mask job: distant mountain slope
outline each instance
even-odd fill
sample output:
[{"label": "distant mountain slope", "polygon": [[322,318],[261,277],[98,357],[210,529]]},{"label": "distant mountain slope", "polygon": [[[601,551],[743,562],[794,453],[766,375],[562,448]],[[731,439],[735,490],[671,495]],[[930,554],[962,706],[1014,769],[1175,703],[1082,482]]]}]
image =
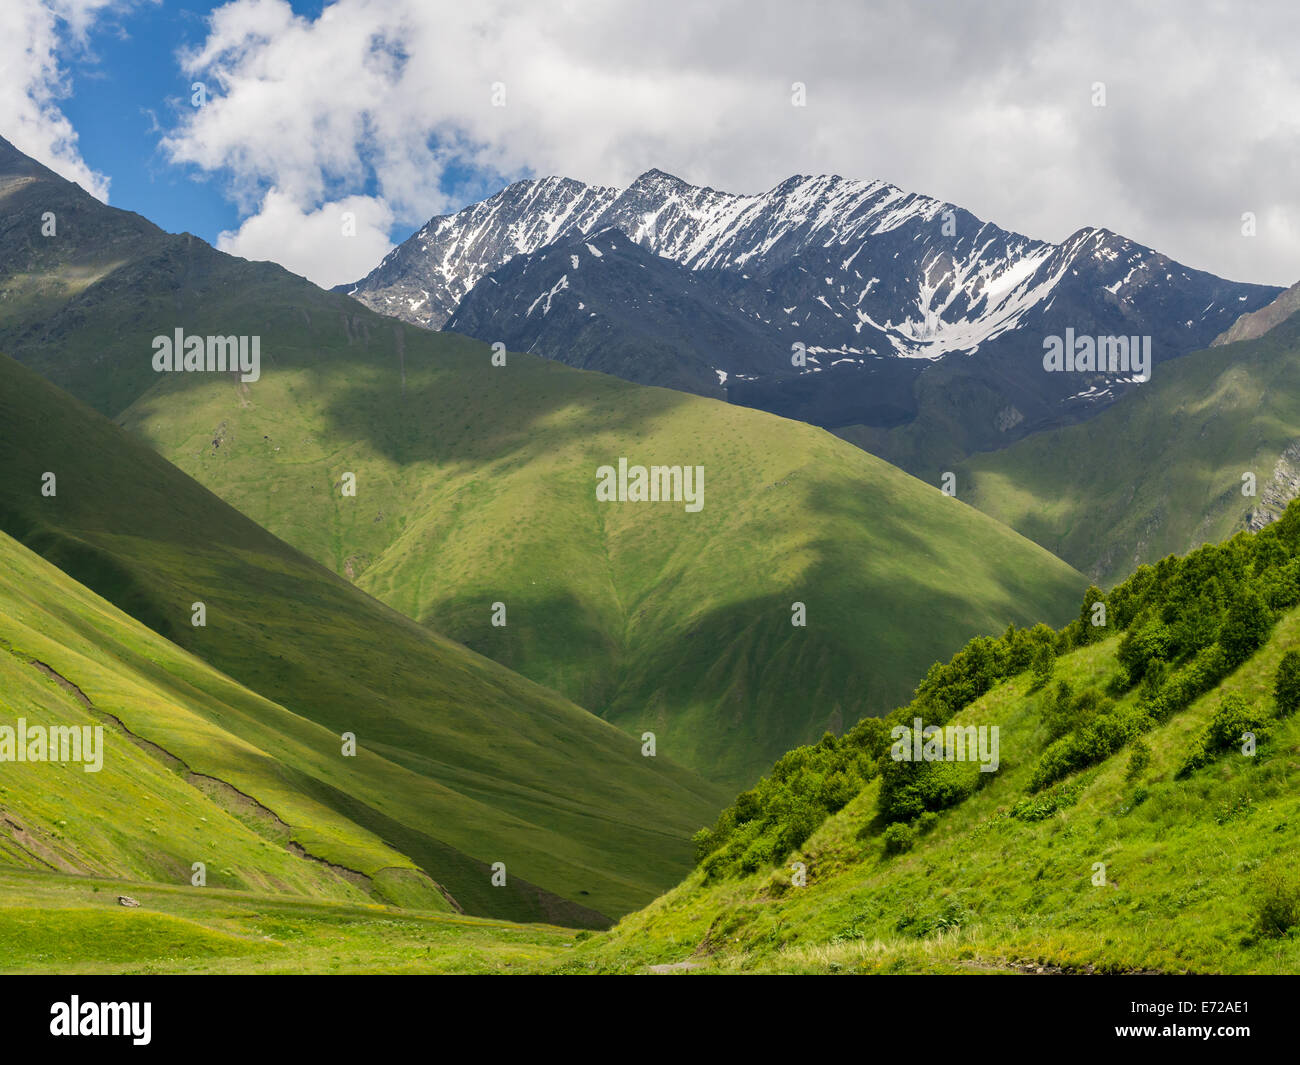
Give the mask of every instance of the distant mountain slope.
[{"label": "distant mountain slope", "polygon": [[[1114,583],[1143,563],[1224,538],[1241,529],[1257,529],[1276,518],[1300,490],[1300,315],[1293,314],[1257,338],[1215,347],[1184,357],[1090,423],[1034,436],[999,452],[974,456],[958,473],[958,496],[1013,527],[1103,583]],[[1254,495],[1243,495],[1246,474],[1253,476]]]},{"label": "distant mountain slope", "polygon": [[[680,870],[689,835],[716,805],[715,793],[704,781],[664,758],[643,759],[636,742],[566,700],[404,618],[271,536],[134,439],[19,365],[0,355],[0,448],[5,456],[5,477],[0,487],[0,528],[150,627],[269,700],[222,724],[243,740],[273,752],[288,783],[415,861],[471,912],[591,924],[635,905]],[[508,889],[490,887],[488,866],[499,860],[508,865]],[[353,760],[340,754],[343,732],[354,733],[360,754]],[[54,497],[41,494],[46,471],[56,474]],[[196,601],[206,608],[206,626],[191,624]],[[302,734],[296,745],[288,745],[284,732]]]},{"label": "distant mountain slope", "polygon": [[[744,197],[697,187],[653,169],[622,191],[555,178],[519,183],[454,215],[435,218],[358,283],[339,287],[378,309],[426,327],[462,331],[485,341],[524,339],[527,350],[575,365],[590,366],[598,330],[601,368],[629,379],[711,394],[725,375],[732,400],[839,429],[849,439],[929,480],[969,451],[998,447],[1032,430],[1087,418],[1134,385],[1129,373],[1049,374],[1042,372],[1042,339],[1070,328],[1081,334],[1150,336],[1156,363],[1204,346],[1241,315],[1271,301],[1279,289],[1221,281],[1103,229],[1081,229],[1058,246],[1007,232],[955,206],[875,181],[796,176],[766,193]],[[622,256],[591,257],[584,268],[559,269],[570,254],[582,262],[582,237],[610,229],[695,276],[651,271],[640,285]],[[653,363],[643,358],[645,305],[669,310]],[[904,379],[919,375],[914,398],[879,403],[877,392],[899,392],[898,359],[921,360]],[[955,381],[975,398],[954,410],[936,411]],[[805,367],[790,364],[795,343],[809,355]],[[719,314],[744,326],[718,330]]]},{"label": "distant mountain slope", "polygon": [[[406,326],[266,264],[248,264],[198,246],[186,250],[189,274],[170,274],[131,262],[86,289],[53,316],[52,341],[23,347],[21,353],[107,408],[110,377],[142,390],[129,409],[111,412],[171,460],[265,527],[401,611],[567,696],[633,735],[656,732],[659,757],[692,766],[713,779],[742,784],[782,749],[892,705],[927,664],[975,634],[1067,610],[1084,582],[1080,575],[1007,529],[817,429],[678,392],[645,388],[514,352],[498,367],[480,343]],[[262,377],[249,384],[215,373],[153,374],[150,338],[178,326],[190,334],[258,335],[263,353]],[[705,468],[703,506],[598,502],[596,470],[620,461]],[[706,794],[687,774],[665,794],[666,854],[674,855],[689,810],[708,821]],[[465,727],[453,747],[466,766],[519,751],[514,738]],[[400,645],[381,628],[364,641],[377,665],[366,668],[348,646],[324,655],[340,673],[389,668]],[[410,719],[430,682],[394,664],[404,682],[422,686],[407,701],[391,690],[394,721]],[[260,672],[254,688],[296,710],[305,694]],[[529,749],[528,782],[559,771],[563,760]],[[575,792],[563,812],[602,810],[604,799]],[[628,837],[621,855],[636,869],[633,848],[655,849]],[[356,474],[356,496],[342,493],[346,473]],[[632,781],[659,779],[644,767]],[[795,626],[800,602],[808,625]]]},{"label": "distant mountain slope", "polygon": [[[926,677],[914,702],[845,736],[787,753],[758,787],[737,797],[713,832],[700,835],[699,868],[674,890],[565,957],[566,972],[1007,973],[1293,973],[1300,965],[1300,793],[1300,712],[1300,503],[1276,527],[1143,570],[1106,598],[1106,626],[1094,628],[1091,594],[1078,620],[1061,633],[1038,630],[997,641],[977,641]],[[922,748],[912,731],[915,718],[937,729],[927,760],[902,758]],[[967,734],[992,772],[955,752]]]},{"label": "distant mountain slope", "polygon": [[567,365],[610,373],[628,380],[725,398],[727,373],[716,366],[726,351],[745,350],[748,367],[764,373],[780,372],[789,365],[789,351],[774,334],[730,305],[714,282],[629,240],[620,230],[610,229],[563,239],[530,256],[519,256],[490,274],[466,296],[446,324],[447,330],[503,342],[509,349],[547,355],[560,350]]},{"label": "distant mountain slope", "polygon": [[1215,339],[1212,346],[1218,346],[1243,340],[1255,339],[1277,326],[1300,310],[1300,282],[1282,293],[1273,301],[1257,311],[1244,314],[1224,333]]}]

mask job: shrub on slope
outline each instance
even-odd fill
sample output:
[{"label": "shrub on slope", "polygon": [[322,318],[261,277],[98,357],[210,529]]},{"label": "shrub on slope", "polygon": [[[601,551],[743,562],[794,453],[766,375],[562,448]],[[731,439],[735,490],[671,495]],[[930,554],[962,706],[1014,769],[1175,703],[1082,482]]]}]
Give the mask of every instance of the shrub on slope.
[{"label": "shrub on slope", "polygon": [[[710,879],[748,873],[779,862],[808,839],[825,819],[847,805],[869,782],[879,779],[878,820],[882,823],[905,821],[958,804],[988,779],[969,764],[898,760],[891,756],[891,741],[910,742],[914,719],[939,727],[1001,681],[1032,669],[1049,743],[1030,776],[1029,793],[1042,792],[1077,772],[1100,763],[1210,691],[1268,640],[1277,613],[1300,603],[1300,504],[1297,500],[1274,525],[1141,568],[1108,594],[1089,587],[1077,618],[1057,633],[1042,624],[1028,630],[1011,628],[1000,638],[976,637],[946,664],[935,663],[917,688],[913,700],[882,719],[865,718],[839,739],[828,733],[818,744],[794,749],[777,762],[771,773],[724,810],[713,827],[696,834],[697,858]],[[1046,689],[1054,656],[1088,644],[1122,631],[1116,656],[1120,669],[1103,692],[1092,688],[1075,693],[1066,682]],[[1189,774],[1251,731],[1262,738],[1271,710],[1228,699],[1204,734],[1192,742],[1181,771]],[[1290,652],[1277,671],[1275,705],[1280,716],[1300,708],[1300,655]]]}]

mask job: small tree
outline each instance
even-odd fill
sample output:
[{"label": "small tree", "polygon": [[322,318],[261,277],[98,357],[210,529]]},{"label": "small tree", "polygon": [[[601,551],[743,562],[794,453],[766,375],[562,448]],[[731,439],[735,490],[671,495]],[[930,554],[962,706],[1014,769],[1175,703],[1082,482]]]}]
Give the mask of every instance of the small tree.
[{"label": "small tree", "polygon": [[1224,695],[1208,726],[1190,742],[1185,757],[1176,774],[1180,778],[1213,761],[1219,754],[1242,743],[1246,733],[1251,733],[1257,742],[1263,739],[1266,728],[1266,716],[1238,693],[1231,692]]},{"label": "small tree", "polygon": [[1241,743],[1244,734],[1248,732],[1261,735],[1267,723],[1264,714],[1254,707],[1239,693],[1232,692],[1224,695],[1206,731],[1206,746],[1213,751],[1224,751]]},{"label": "small tree", "polygon": [[[1081,645],[1096,641],[1108,634],[1105,616],[1105,596],[1096,585],[1090,585],[1085,594],[1079,613],[1077,642]],[[1097,603],[1101,604],[1100,611],[1096,607]]]},{"label": "small tree", "polygon": [[1267,639],[1272,625],[1272,617],[1267,607],[1253,590],[1247,590],[1234,599],[1228,610],[1219,634],[1219,642],[1226,653],[1230,667],[1239,665],[1252,655]]},{"label": "small tree", "polygon": [[1038,690],[1042,688],[1051,680],[1054,673],[1056,658],[1053,648],[1049,645],[1040,645],[1033,654],[1032,665],[1032,673],[1033,677],[1032,690]]},{"label": "small tree", "polygon": [[1133,781],[1138,779],[1150,764],[1151,756],[1151,749],[1144,739],[1138,738],[1131,744],[1130,753],[1126,774],[1126,780]]},{"label": "small tree", "polygon": [[1143,680],[1152,661],[1169,657],[1172,645],[1172,639],[1168,628],[1155,617],[1146,617],[1134,622],[1126,632],[1117,650],[1117,659],[1126,671],[1129,684],[1136,684]]},{"label": "small tree", "polygon": [[1292,650],[1285,653],[1276,672],[1274,692],[1279,716],[1284,717],[1289,716],[1300,708],[1300,653]]},{"label": "small tree", "polygon": [[902,853],[912,848],[916,840],[917,830],[914,826],[903,822],[895,822],[886,828],[882,837],[887,855]]}]

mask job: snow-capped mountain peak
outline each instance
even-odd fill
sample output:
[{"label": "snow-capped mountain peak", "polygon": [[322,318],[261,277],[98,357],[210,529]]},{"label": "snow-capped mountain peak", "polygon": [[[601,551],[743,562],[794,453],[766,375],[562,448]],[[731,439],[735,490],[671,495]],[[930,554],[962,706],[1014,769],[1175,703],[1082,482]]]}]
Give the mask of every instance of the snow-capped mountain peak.
[{"label": "snow-capped mountain peak", "polygon": [[[1184,267],[1109,230],[1084,226],[1057,244],[1004,230],[952,204],[877,180],[857,180],[831,174],[792,176],[763,193],[737,194],[699,186],[652,168],[621,190],[557,177],[518,182],[454,214],[433,219],[392,253],[365,279],[344,289],[376,309],[434,329],[448,327],[568,361],[582,347],[586,365],[642,380],[716,393],[721,373],[732,386],[768,375],[813,375],[842,364],[866,366],[899,359],[916,364],[1000,351],[1003,365],[989,369],[999,389],[1018,393],[1017,404],[1112,400],[1123,381],[1061,382],[1042,378],[1043,338],[1065,329],[1154,336],[1157,362],[1206,345],[1244,313],[1267,303],[1279,290],[1233,283]],[[810,353],[806,364],[790,364],[792,346]],[[907,373],[889,380],[905,392]]]}]

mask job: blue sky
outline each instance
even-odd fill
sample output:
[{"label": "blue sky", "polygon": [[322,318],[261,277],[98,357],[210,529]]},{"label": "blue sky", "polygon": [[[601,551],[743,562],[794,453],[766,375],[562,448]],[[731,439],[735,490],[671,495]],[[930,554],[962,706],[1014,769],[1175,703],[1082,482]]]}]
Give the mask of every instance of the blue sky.
[{"label": "blue sky", "polygon": [[[1290,52],[1300,33],[1300,10],[1289,0],[1153,0],[1140,6],[1101,0],[874,3],[838,0],[803,6],[783,0],[640,0],[563,4],[496,0],[0,0],[0,134],[62,174],[173,231],[187,230],[236,255],[274,260],[324,285],[354,280],[429,218],[489,195],[511,180],[550,173],[620,187],[654,166],[696,183],[743,194],[767,190],[793,174],[836,173],[935,196],[1016,232],[1056,242],[1084,226],[1105,226],[1194,267],[1237,280],[1290,285],[1300,271],[1300,70]],[[190,85],[200,79],[209,89],[205,107],[190,107]],[[791,106],[793,84],[805,85],[806,107]],[[339,239],[345,216],[356,233]]]},{"label": "blue sky", "polygon": [[[96,21],[89,33],[86,48],[69,47],[65,62],[74,88],[61,107],[77,131],[81,155],[89,166],[110,178],[110,202],[115,206],[140,213],[169,232],[189,231],[214,244],[222,231],[236,229],[241,215],[218,178],[196,168],[174,165],[160,148],[161,129],[173,126],[177,114],[190,108],[192,79],[184,75],[175,57],[180,50],[200,47],[207,34],[206,17],[220,4],[207,0],[169,0],[164,4],[136,7]],[[319,17],[325,0],[288,0],[294,13],[312,19]],[[394,226],[392,234],[398,242],[418,226],[411,224]]]}]

